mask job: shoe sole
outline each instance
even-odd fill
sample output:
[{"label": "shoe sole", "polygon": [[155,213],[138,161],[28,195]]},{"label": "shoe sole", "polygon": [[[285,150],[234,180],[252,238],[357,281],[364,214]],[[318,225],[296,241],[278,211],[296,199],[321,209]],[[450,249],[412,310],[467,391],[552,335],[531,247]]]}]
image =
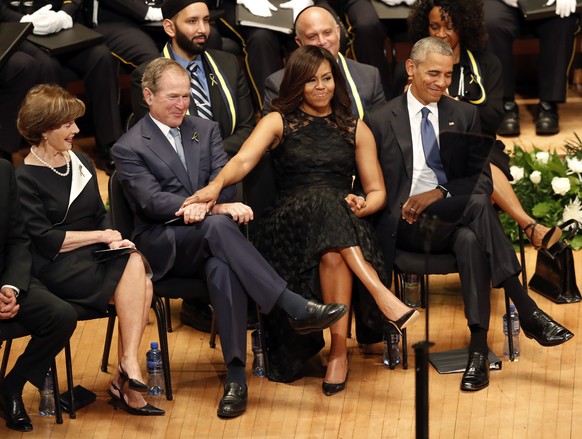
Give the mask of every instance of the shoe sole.
[{"label": "shoe sole", "polygon": [[534,340],[539,344],[544,347],[551,347],[560,345],[568,341],[574,337],[574,334],[565,337],[565,339],[559,340],[555,342],[542,342],[537,339],[532,335],[522,328],[523,332],[526,337]]},{"label": "shoe sole", "polygon": [[481,390],[489,386],[489,381],[486,382],[486,383],[480,386],[467,385],[463,386],[463,384],[461,384],[460,389],[462,391],[472,392]]}]

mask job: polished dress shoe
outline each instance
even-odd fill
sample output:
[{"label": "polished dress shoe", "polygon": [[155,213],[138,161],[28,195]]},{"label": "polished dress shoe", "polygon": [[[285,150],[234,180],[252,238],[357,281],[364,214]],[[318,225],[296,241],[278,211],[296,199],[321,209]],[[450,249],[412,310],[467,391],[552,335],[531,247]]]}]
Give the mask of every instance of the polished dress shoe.
[{"label": "polished dress shoe", "polygon": [[343,304],[320,304],[314,301],[309,301],[306,306],[307,318],[300,319],[289,317],[289,321],[291,328],[301,335],[305,335],[316,331],[320,331],[332,325],[347,313],[347,306]]},{"label": "polished dress shoe", "polygon": [[221,399],[217,411],[218,417],[233,418],[243,414],[246,409],[248,396],[247,391],[247,386],[242,386],[235,382],[225,384],[223,397]]},{"label": "polished dress shoe", "polygon": [[519,112],[517,104],[513,101],[505,101],[504,104],[504,117],[497,131],[500,136],[513,137],[520,135],[520,125]]},{"label": "polished dress shoe", "polygon": [[24,432],[32,431],[33,427],[30,419],[25,409],[21,395],[6,396],[0,393],[0,416],[6,420],[6,427],[17,431]]},{"label": "polished dress shoe", "polygon": [[536,123],[536,135],[551,135],[559,133],[559,118],[556,104],[551,102],[541,101],[539,105],[539,110],[538,117]]},{"label": "polished dress shoe", "polygon": [[571,339],[574,335],[573,333],[555,321],[548,315],[539,308],[534,311],[530,319],[521,322],[522,329],[526,337],[535,339],[540,345],[548,347],[559,345]]},{"label": "polished dress shoe", "polygon": [[462,391],[477,391],[483,389],[489,385],[489,372],[490,364],[487,356],[480,352],[470,352],[467,366],[465,371],[463,374],[460,387]]}]

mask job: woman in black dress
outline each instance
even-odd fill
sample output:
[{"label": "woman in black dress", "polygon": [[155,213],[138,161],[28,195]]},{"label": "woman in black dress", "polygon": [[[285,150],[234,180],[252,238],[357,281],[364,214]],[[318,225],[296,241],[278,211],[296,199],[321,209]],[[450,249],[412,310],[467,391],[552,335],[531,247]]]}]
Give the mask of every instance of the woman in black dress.
[{"label": "woman in black dress", "polygon": [[[453,50],[455,61],[452,80],[447,92],[451,97],[476,105],[479,111],[482,132],[494,138],[504,116],[503,101],[502,67],[498,58],[486,48],[487,36],[484,24],[483,4],[481,0],[418,0],[412,5],[408,19],[409,30],[415,41],[428,36],[438,37],[448,42]],[[493,185],[492,201],[517,222],[536,249],[550,247],[561,238],[562,230],[557,227],[550,228],[538,223],[525,212],[510,183],[512,179],[509,164],[509,157],[504,151],[505,145],[497,139],[490,157]]]},{"label": "woman in black dress", "polygon": [[[387,278],[381,253],[376,243],[372,226],[365,218],[383,208],[386,201],[385,189],[372,133],[364,123],[351,115],[351,106],[344,79],[331,53],[324,48],[304,46],[294,52],[288,61],[279,96],[273,103],[274,111],[263,118],[240,150],[209,185],[194,194],[190,199],[206,201],[212,205],[223,187],[241,180],[257,163],[266,150],[270,150],[275,170],[277,190],[276,206],[262,220],[255,242],[259,250],[295,291],[301,291],[304,296],[322,298],[323,302],[351,304],[353,275],[357,277],[371,294],[378,307],[368,307],[364,321],[374,320],[369,309],[379,309],[387,321],[402,329],[420,315],[402,303],[386,287]],[[323,347],[323,336],[298,336],[284,325],[284,320],[268,315],[267,335],[270,379],[281,381],[290,381],[297,378],[302,365]],[[344,390],[348,371],[346,342],[348,321],[347,316],[331,327],[331,346],[323,390],[327,396]],[[354,178],[361,183],[361,191],[353,187]]]},{"label": "woman in black dress", "polygon": [[[18,128],[23,137],[31,146],[30,153],[17,171],[17,178],[25,220],[32,244],[34,274],[56,295],[72,304],[81,318],[105,315],[109,303],[114,303],[119,320],[119,369],[111,384],[109,394],[116,405],[135,415],[163,415],[163,411],[146,403],[140,392],[148,391],[143,381],[138,359],[138,350],[152,301],[153,287],[147,275],[144,261],[132,242],[122,238],[119,232],[110,228],[105,209],[101,200],[94,168],[91,162],[84,154],[72,151],[73,138],[79,131],[74,120],[84,114],[84,104],[57,85],[44,84],[33,87],[24,99],[18,115]],[[102,250],[116,250],[108,253]]]}]

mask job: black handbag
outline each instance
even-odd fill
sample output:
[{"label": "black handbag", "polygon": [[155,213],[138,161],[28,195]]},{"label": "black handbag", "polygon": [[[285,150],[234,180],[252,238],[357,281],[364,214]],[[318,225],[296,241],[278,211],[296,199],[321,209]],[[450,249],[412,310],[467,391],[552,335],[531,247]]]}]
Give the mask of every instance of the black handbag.
[{"label": "black handbag", "polygon": [[556,303],[573,303],[582,301],[582,297],[576,283],[576,276],[572,249],[569,245],[568,240],[572,238],[577,232],[579,228],[579,223],[575,220],[569,220],[562,225],[563,229],[571,224],[572,226],[565,238],[557,243],[547,251],[538,251],[535,272],[529,283],[529,287],[540,294]]}]

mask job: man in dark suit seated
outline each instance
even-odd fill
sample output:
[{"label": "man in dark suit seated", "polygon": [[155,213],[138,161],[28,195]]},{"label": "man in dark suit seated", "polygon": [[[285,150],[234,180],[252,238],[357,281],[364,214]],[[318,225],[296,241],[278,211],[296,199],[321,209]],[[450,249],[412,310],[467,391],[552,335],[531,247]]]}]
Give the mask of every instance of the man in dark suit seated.
[{"label": "man in dark suit seated", "polygon": [[17,195],[13,168],[7,160],[0,159],[0,235],[0,340],[21,336],[28,333],[33,336],[11,370],[0,383],[0,416],[4,418],[8,428],[23,432],[31,431],[33,427],[22,400],[23,388],[27,380],[40,389],[43,384],[48,370],[57,354],[64,346],[76,327],[77,315],[71,305],[52,294],[36,279],[31,276],[32,259],[29,249],[29,240],[24,227]]},{"label": "man in dark suit seated", "polygon": [[[113,154],[121,182],[135,216],[135,228],[132,239],[151,263],[154,281],[168,274],[185,277],[200,275],[206,279],[220,334],[223,353],[227,368],[226,386],[217,411],[220,417],[234,417],[243,413],[247,403],[247,391],[245,371],[246,353],[247,303],[249,295],[266,314],[276,305],[288,313],[291,326],[300,333],[307,333],[328,327],[344,315],[348,308],[341,304],[321,305],[307,300],[285,288],[286,284],[243,236],[237,224],[248,223],[253,217],[252,209],[241,203],[228,203],[234,194],[234,187],[225,188],[216,205],[196,202],[186,207],[182,207],[187,198],[214,179],[227,161],[217,123],[198,117],[186,116],[190,95],[190,78],[188,72],[172,59],[158,58],[150,63],[144,73],[142,83],[144,97],[151,111],[114,145]],[[181,220],[172,224],[166,222],[171,219]]]},{"label": "man in dark suit seated", "polygon": [[[385,97],[378,69],[374,67],[345,58],[340,52],[340,27],[333,15],[327,8],[316,6],[306,8],[297,16],[295,24],[295,41],[299,46],[306,45],[313,45],[326,48],[337,58],[340,69],[344,75],[352,103],[353,114],[363,119],[365,111],[385,101]],[[265,98],[263,108],[265,115],[271,111],[271,102],[279,93],[279,88],[283,78],[284,70],[280,70],[267,77],[265,85]]]},{"label": "man in dark suit seated", "polygon": [[[436,223],[430,237],[430,251],[437,254],[451,252],[455,254],[459,270],[467,320],[471,334],[468,364],[461,381],[461,390],[473,391],[485,388],[489,383],[489,371],[487,337],[490,314],[490,287],[503,288],[518,309],[523,331],[528,338],[533,338],[544,346],[556,346],[572,338],[573,334],[542,311],[524,290],[518,278],[521,269],[514,251],[489,200],[492,185],[489,175],[483,175],[487,158],[487,149],[479,136],[470,134],[480,132],[479,117],[475,106],[443,97],[449,84],[453,69],[453,54],[447,42],[429,36],[416,43],[406,64],[407,72],[412,81],[408,92],[368,113],[366,121],[373,131],[377,143],[386,184],[388,199],[387,206],[379,218],[377,229],[388,269],[392,270],[395,248],[422,253],[424,245],[423,221],[418,221],[421,215],[436,216],[442,220]],[[483,190],[475,190],[477,183]]]}]

